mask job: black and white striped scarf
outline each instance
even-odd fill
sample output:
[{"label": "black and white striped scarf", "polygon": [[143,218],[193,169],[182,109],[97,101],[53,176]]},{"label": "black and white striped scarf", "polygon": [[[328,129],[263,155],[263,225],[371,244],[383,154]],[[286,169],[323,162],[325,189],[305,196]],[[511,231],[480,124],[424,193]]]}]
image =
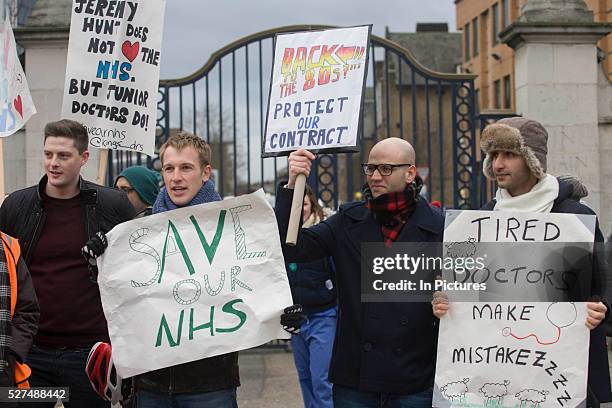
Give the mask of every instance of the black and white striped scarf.
[{"label": "black and white striped scarf", "polygon": [[2,247],[0,251],[0,372],[6,371],[8,364],[8,351],[11,344],[11,336],[9,332],[11,316],[10,314],[11,296],[10,279],[5,251],[6,249],[4,242],[1,242]]}]

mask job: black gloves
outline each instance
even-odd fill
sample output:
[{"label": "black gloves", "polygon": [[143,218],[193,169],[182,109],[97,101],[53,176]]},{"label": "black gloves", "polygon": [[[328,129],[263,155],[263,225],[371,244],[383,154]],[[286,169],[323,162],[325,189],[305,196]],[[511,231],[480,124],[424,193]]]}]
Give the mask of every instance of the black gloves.
[{"label": "black gloves", "polygon": [[93,237],[89,239],[85,245],[81,250],[83,255],[88,262],[93,258],[95,260],[98,256],[102,255],[108,244],[106,236],[103,232],[99,231]]},{"label": "black gloves", "polygon": [[287,307],[284,309],[283,313],[280,318],[280,322],[284,330],[292,334],[299,334],[301,325],[306,321],[306,315],[302,311],[302,306],[298,304]]},{"label": "black gloves", "polygon": [[90,279],[93,283],[97,283],[97,277],[98,271],[96,262],[96,258],[101,255],[102,255],[108,245],[108,242],[106,236],[103,232],[99,231],[94,236],[89,239],[85,245],[81,249],[82,254],[87,262],[88,267],[91,275]]}]

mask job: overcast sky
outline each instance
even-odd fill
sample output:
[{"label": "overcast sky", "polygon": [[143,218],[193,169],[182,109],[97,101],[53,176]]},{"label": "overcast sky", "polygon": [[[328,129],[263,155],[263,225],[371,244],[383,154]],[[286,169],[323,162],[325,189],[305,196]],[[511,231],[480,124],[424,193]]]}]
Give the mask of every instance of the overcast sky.
[{"label": "overcast sky", "polygon": [[212,52],[241,37],[264,30],[276,27],[298,24],[322,24],[342,26],[373,24],[373,34],[384,36],[385,26],[392,32],[414,32],[416,22],[448,22],[450,31],[455,31],[455,9],[453,0],[320,0],[298,1],[262,0],[167,0],[162,50],[161,79],[168,79],[189,75],[204,64]]}]

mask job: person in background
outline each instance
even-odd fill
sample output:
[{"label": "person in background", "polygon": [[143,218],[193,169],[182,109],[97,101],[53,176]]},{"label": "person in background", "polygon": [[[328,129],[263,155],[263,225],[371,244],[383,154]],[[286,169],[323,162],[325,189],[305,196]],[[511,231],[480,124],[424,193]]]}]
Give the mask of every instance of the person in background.
[{"label": "person in background", "polygon": [[160,190],[160,185],[162,181],[161,175],[157,172],[149,169],[143,166],[132,166],[123,170],[116,179],[114,185],[117,188],[127,193],[128,199],[137,212],[135,218],[139,218],[147,215],[151,215],[153,211],[152,207]]},{"label": "person in background", "polygon": [[[290,263],[286,266],[294,302],[302,305],[307,320],[302,326],[299,334],[293,334],[291,342],[305,408],[333,408],[332,385],[328,378],[328,374],[336,328],[337,304],[333,262],[331,257],[321,259],[306,263]],[[325,216],[323,209],[319,204],[314,193],[307,184],[303,205],[303,223],[302,228],[308,228],[324,220]]]}]

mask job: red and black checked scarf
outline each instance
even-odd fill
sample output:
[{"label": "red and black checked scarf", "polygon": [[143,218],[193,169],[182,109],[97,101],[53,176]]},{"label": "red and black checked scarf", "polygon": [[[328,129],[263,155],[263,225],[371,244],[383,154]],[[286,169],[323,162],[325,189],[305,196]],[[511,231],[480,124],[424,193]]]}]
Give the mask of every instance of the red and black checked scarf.
[{"label": "red and black checked scarf", "polygon": [[409,218],[414,212],[419,199],[419,192],[423,184],[421,179],[418,176],[413,183],[409,184],[403,191],[384,194],[374,199],[370,190],[367,184],[364,185],[363,190],[366,201],[366,206],[370,211],[381,226],[382,233],[385,245],[390,246],[396,240],[405,224]]}]

